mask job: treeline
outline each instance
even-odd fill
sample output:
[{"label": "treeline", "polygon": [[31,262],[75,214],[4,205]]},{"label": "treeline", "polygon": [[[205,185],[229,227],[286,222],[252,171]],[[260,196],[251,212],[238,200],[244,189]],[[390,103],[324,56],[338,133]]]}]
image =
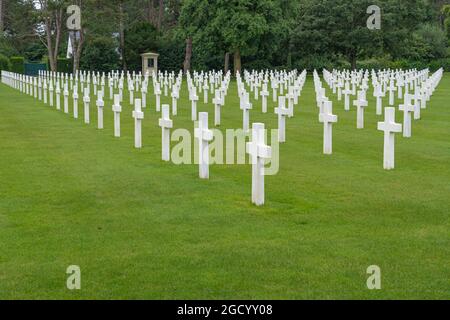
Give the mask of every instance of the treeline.
[{"label": "treeline", "polygon": [[[10,57],[22,56],[28,61],[45,61],[51,70],[56,70],[62,58],[66,57],[69,37],[72,45],[72,68],[105,71],[113,69],[140,70],[141,66],[140,54],[149,51],[157,51],[160,55],[159,68],[170,70],[189,69],[218,69],[230,70],[275,68],[279,69],[350,68],[420,67],[431,65],[432,69],[443,65],[449,71],[450,6],[446,0],[169,0],[0,0],[0,69],[10,68]],[[67,16],[66,9],[69,4],[77,4],[81,9],[81,32],[68,32],[66,25]],[[367,8],[372,5],[381,7],[381,28],[373,30],[367,29]]]}]

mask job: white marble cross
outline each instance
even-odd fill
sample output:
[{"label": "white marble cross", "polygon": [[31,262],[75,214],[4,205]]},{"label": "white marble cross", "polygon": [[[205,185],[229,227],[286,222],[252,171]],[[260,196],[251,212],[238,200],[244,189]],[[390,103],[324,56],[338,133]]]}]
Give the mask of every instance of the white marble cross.
[{"label": "white marble cross", "polygon": [[252,129],[252,141],[246,144],[247,153],[250,155],[252,164],[252,201],[255,205],[259,206],[263,205],[265,201],[264,180],[264,174],[265,176],[264,168],[265,160],[271,158],[271,148],[265,144],[265,128],[263,123],[254,123]]},{"label": "white marble cross", "polygon": [[342,91],[343,83],[341,79],[338,79],[337,86],[338,101],[341,101],[342,99]]},{"label": "white marble cross", "polygon": [[195,128],[194,134],[196,139],[198,139],[198,144],[199,150],[198,154],[199,158],[199,177],[202,179],[209,179],[209,142],[213,140],[213,132],[208,129],[208,112],[200,112],[199,117],[198,128]]},{"label": "white marble cross", "polygon": [[338,121],[338,117],[337,116],[332,114],[332,102],[330,101],[325,101],[324,104],[323,109],[323,113],[319,114],[319,121],[324,124],[323,148],[323,153],[326,154],[332,154],[332,124],[337,122]]},{"label": "white marble cross", "polygon": [[422,100],[420,87],[416,87],[414,95],[414,119],[417,120],[421,119],[421,100]]},{"label": "white marble cross", "polygon": [[264,83],[263,86],[262,90],[260,94],[262,98],[262,113],[267,113],[267,99],[269,95],[269,93],[267,87],[267,83]]},{"label": "white marble cross", "polygon": [[49,102],[50,106],[53,106],[54,105],[53,100],[54,97],[53,96],[54,89],[52,81],[51,80],[49,87]]},{"label": "white marble cross", "polygon": [[374,97],[376,97],[376,114],[378,115],[382,115],[383,110],[382,109],[382,98],[385,96],[382,89],[382,85],[378,83],[374,89]]},{"label": "white marble cross", "polygon": [[128,88],[129,92],[130,105],[133,106],[134,102],[134,84],[133,80],[131,80],[130,79],[129,84]]},{"label": "white marble cross", "polygon": [[391,107],[385,109],[385,122],[378,122],[378,130],[384,131],[384,169],[389,170],[394,169],[395,165],[395,133],[399,133],[402,132],[402,125],[395,122],[395,108]]},{"label": "white marble cross", "polygon": [[207,104],[208,102],[208,94],[209,86],[207,81],[205,81],[205,83],[203,87],[204,93],[204,104]]},{"label": "white marble cross", "polygon": [[389,105],[392,106],[394,105],[395,93],[395,85],[393,79],[391,79],[389,87]]},{"label": "white marble cross", "polygon": [[68,99],[69,96],[68,83],[65,83],[64,86],[63,94],[64,98],[64,113],[68,114],[69,110],[69,106]]},{"label": "white marble cross", "polygon": [[240,101],[240,108],[243,112],[243,131],[246,132],[249,130],[249,124],[250,120],[249,119],[250,115],[249,110],[253,109],[252,108],[252,105],[249,100],[249,93],[245,92],[243,92],[243,95]]},{"label": "white marble cross", "polygon": [[162,131],[162,160],[166,161],[170,161],[170,130],[173,126],[173,122],[170,118],[170,106],[166,104],[162,105],[162,118],[159,119],[159,126],[161,127]]},{"label": "white marble cross", "polygon": [[403,97],[403,93],[402,89],[404,85],[404,81],[403,76],[399,76],[397,79],[397,85],[398,99],[402,99]]},{"label": "white marble cross", "polygon": [[410,94],[405,92],[404,97],[404,104],[400,105],[399,108],[403,113],[403,137],[407,137],[407,138],[411,137],[411,113],[414,112],[414,105],[412,105],[412,98]]},{"label": "white marble cross", "polygon": [[221,91],[219,90],[215,90],[215,96],[213,100],[214,108],[215,120],[214,122],[215,126],[220,126],[221,122],[221,102],[222,104],[221,97]]},{"label": "white marble cross", "polygon": [[323,102],[327,100],[328,100],[325,93],[325,88],[319,88],[317,95],[316,93],[317,106],[319,109],[319,113],[322,113],[323,111]]},{"label": "white marble cross", "polygon": [[28,96],[30,93],[30,80],[28,76],[25,76],[24,79],[25,88],[25,92]]},{"label": "white marble cross", "polygon": [[43,96],[44,104],[47,104],[48,99],[47,94],[47,82],[44,78],[43,91]]},{"label": "white marble cross", "polygon": [[159,112],[160,112],[161,108],[160,100],[161,98],[161,92],[160,85],[157,81],[155,84],[155,88],[154,92],[156,99],[156,111]]},{"label": "white marble cross", "polygon": [[284,96],[280,96],[279,98],[278,96],[278,106],[279,107],[275,108],[275,113],[278,114],[278,140],[281,144],[282,143],[286,141],[286,131],[285,126],[286,118],[289,114],[289,109],[286,108],[286,103],[285,98]]},{"label": "white marble cross", "polygon": [[353,102],[354,106],[358,107],[357,108],[357,128],[359,129],[363,129],[364,127],[364,108],[368,106],[368,103],[366,99],[366,95],[365,91],[361,90],[359,91],[358,92],[358,99]]},{"label": "white marble cross", "polygon": [[193,87],[192,90],[192,92],[190,92],[191,108],[191,119],[192,121],[196,121],[197,119],[197,102],[199,99],[198,95],[197,95],[195,87]]},{"label": "white marble cross", "polygon": [[104,105],[103,96],[103,92],[101,89],[97,94],[97,99],[96,103],[98,114],[98,129],[103,129],[103,109]]},{"label": "white marble cross", "polygon": [[141,100],[139,99],[135,99],[135,109],[132,113],[132,115],[135,120],[135,148],[142,148],[142,121],[144,118],[144,113],[142,112],[141,105]]},{"label": "white marble cross", "polygon": [[169,86],[168,85],[168,80],[166,76],[164,79],[163,86],[164,92],[164,96],[167,97],[168,95],[168,90]]},{"label": "white marble cross", "polygon": [[35,99],[37,99],[37,94],[38,96],[37,89],[37,80],[34,76],[32,79],[33,83],[33,94]]},{"label": "white marble cross", "polygon": [[124,101],[123,100],[123,79],[120,79],[119,82],[118,89],[119,87],[119,92],[120,102]]},{"label": "white marble cross", "polygon": [[116,137],[120,137],[121,133],[120,120],[120,114],[122,110],[122,108],[120,104],[120,94],[115,94],[114,97],[114,103],[112,107],[112,111],[114,112],[114,136]]},{"label": "white marble cross", "polygon": [[427,94],[426,92],[427,90],[425,86],[424,85],[420,91],[421,97],[421,109],[426,109],[427,105]]},{"label": "white marble cross", "polygon": [[103,97],[104,95],[105,97],[105,75],[104,72],[101,78],[101,85],[102,89],[101,89]]},{"label": "white marble cross", "polygon": [[277,102],[277,95],[278,83],[276,79],[273,79],[271,85],[271,87],[273,91],[273,102]]},{"label": "white marble cross", "polygon": [[78,119],[78,86],[76,83],[73,88],[73,93],[72,98],[73,96],[73,114],[75,119]]},{"label": "white marble cross", "polygon": [[38,100],[41,101],[42,99],[42,81],[40,77],[38,79]]},{"label": "white marble cross", "polygon": [[109,78],[109,96],[111,101],[113,98],[113,97],[114,91],[113,93],[114,80],[113,78]]},{"label": "white marble cross", "polygon": [[179,96],[179,94],[177,85],[175,85],[171,94],[172,100],[172,115],[175,116],[177,115],[177,103]]},{"label": "white marble cross", "polygon": [[90,122],[90,113],[89,106],[90,102],[89,89],[85,87],[84,92],[83,100],[84,104],[84,122],[87,124],[91,123]]},{"label": "white marble cross", "polygon": [[257,101],[259,98],[259,85],[258,83],[254,83],[254,99]]},{"label": "white marble cross", "polygon": [[287,116],[290,118],[294,116],[294,99],[293,88],[291,87],[289,87],[288,93],[286,96],[286,97],[288,104],[289,115]]},{"label": "white marble cross", "polygon": [[97,94],[97,78],[94,73],[93,78],[94,92],[94,96],[95,94],[96,92]]},{"label": "white marble cross", "polygon": [[349,111],[350,109],[350,97],[349,97],[352,93],[352,91],[348,82],[346,82],[345,85],[345,89],[343,90],[344,98],[344,109],[345,111]]},{"label": "white marble cross", "polygon": [[142,103],[142,108],[146,108],[147,104],[146,106],[147,89],[148,91],[147,87],[147,83],[148,82],[144,81],[141,88],[142,100],[141,99]]}]

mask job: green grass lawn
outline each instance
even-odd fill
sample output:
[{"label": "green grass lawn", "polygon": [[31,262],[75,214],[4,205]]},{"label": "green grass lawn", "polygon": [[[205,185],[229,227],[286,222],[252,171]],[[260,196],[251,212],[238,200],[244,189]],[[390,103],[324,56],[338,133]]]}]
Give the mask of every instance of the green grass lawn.
[{"label": "green grass lawn", "polygon": [[[134,150],[134,120],[131,116],[132,108],[124,101],[122,116],[122,138],[113,138],[112,101],[105,102],[105,130],[96,129],[96,109],[91,102],[91,125],[83,124],[83,106],[79,104],[79,120],[73,119],[70,98],[70,116],[4,85],[0,88],[0,299],[109,299],[118,298],[141,299],[377,299],[450,298],[450,74],[446,74],[419,121],[413,121],[411,140],[396,136],[396,170],[383,171],[383,132],[376,131],[376,123],[384,118],[375,116],[375,103],[370,92],[364,130],[356,130],[356,109],[344,112],[343,101],[334,103],[334,113],[340,117],[333,129],[333,156],[322,155],[322,125],[318,121],[312,78],[308,77],[293,119],[287,119],[287,142],[280,146],[280,173],[266,178],[266,206],[257,208],[251,204],[251,165],[210,166],[210,181],[199,180],[197,165],[176,165],[161,161],[161,134],[153,94],[149,94],[143,129],[143,150]],[[236,90],[236,83],[232,81],[222,114],[222,128],[241,128],[242,116]],[[193,129],[185,80],[174,127]],[[268,114],[262,114],[259,100],[250,115],[251,122],[264,121],[268,128],[277,128],[277,119],[270,101]],[[383,290],[371,291],[366,288],[366,268],[371,265],[381,266]],[[66,267],[79,264],[82,276],[82,290],[70,291],[66,288]],[[204,105],[200,94],[199,111],[210,111],[210,127],[213,123],[213,105]],[[397,122],[402,122],[402,112],[397,112]]]}]

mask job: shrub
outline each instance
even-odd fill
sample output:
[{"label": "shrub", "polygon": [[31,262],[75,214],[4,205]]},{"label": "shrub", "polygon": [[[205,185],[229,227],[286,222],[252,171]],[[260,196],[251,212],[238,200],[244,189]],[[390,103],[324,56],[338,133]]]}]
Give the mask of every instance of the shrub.
[{"label": "shrub", "polygon": [[382,58],[373,58],[365,60],[357,61],[357,68],[359,69],[363,69],[372,70],[372,69],[376,70],[380,70],[389,68],[390,61],[389,63],[389,61]]},{"label": "shrub", "polygon": [[154,26],[147,22],[140,22],[133,24],[130,28],[125,31],[125,59],[129,70],[135,70],[137,71],[142,69],[142,65],[141,54],[145,53],[150,51],[159,53],[159,33]]},{"label": "shrub", "polygon": [[446,33],[439,26],[428,24],[424,24],[419,27],[417,31],[413,33],[412,41],[412,45],[410,49],[411,54],[409,58],[417,59],[418,61],[438,59],[446,57],[447,51],[447,40]]},{"label": "shrub", "polygon": [[73,71],[73,64],[72,59],[62,58],[57,58],[57,70],[58,72],[67,73],[72,73]]},{"label": "shrub", "polygon": [[94,71],[107,72],[118,69],[119,67],[119,55],[116,49],[117,45],[114,39],[110,38],[100,37],[88,42],[83,52],[80,65],[81,69]]},{"label": "shrub", "polygon": [[315,70],[319,71],[325,68],[329,70],[330,70],[334,68],[340,68],[340,66],[336,65],[332,60],[326,57],[314,56],[309,56],[307,57],[301,58],[300,60],[296,61],[293,62],[293,67],[299,70],[301,70],[305,69],[309,72]]},{"label": "shrub", "polygon": [[[271,69],[272,67],[269,62],[269,61],[262,59],[255,60],[247,62],[246,62],[244,57],[243,65],[243,69],[252,70],[256,70],[260,71],[261,70]],[[282,65],[283,69],[286,69],[286,67]]]},{"label": "shrub", "polygon": [[11,64],[9,58],[2,54],[0,54],[0,71],[4,70],[8,71],[11,70]]},{"label": "shrub", "polygon": [[14,56],[19,54],[12,44],[10,39],[0,35],[0,54],[2,54],[8,57]]},{"label": "shrub", "polygon": [[24,57],[19,57],[15,56],[10,58],[11,66],[11,71],[17,73],[24,74],[25,70],[24,64],[25,60]]},{"label": "shrub", "polygon": [[[177,72],[183,69],[183,64],[185,56],[185,43],[182,41],[172,40],[163,40],[160,44],[160,48],[158,52],[160,55],[158,61],[158,65],[159,70],[173,71]],[[192,68],[192,60],[191,62],[191,70]]]},{"label": "shrub", "polygon": [[450,72],[450,58],[446,58],[444,59],[438,59],[431,62],[428,67],[430,68],[430,71],[435,71],[442,67],[446,72]]},{"label": "shrub", "polygon": [[[57,59],[57,70],[58,72],[67,73],[72,73],[73,71],[73,61],[74,60],[65,58],[59,57]],[[47,68],[47,70],[51,70],[50,62],[48,57],[46,54],[42,59],[42,63],[46,64]]]}]

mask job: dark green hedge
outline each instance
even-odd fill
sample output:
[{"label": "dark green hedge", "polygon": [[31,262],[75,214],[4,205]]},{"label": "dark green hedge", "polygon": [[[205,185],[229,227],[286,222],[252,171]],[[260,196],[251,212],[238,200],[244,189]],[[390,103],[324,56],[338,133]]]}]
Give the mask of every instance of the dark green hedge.
[{"label": "dark green hedge", "polygon": [[58,72],[67,73],[72,73],[73,71],[73,63],[72,59],[62,58],[57,58],[57,70]]},{"label": "dark green hedge", "polygon": [[[57,60],[57,70],[58,72],[67,73],[72,73],[73,71],[73,63],[72,59],[70,59],[58,57]],[[42,60],[42,63],[45,63],[47,66],[47,70],[51,70],[50,64],[48,56],[44,56]]]},{"label": "dark green hedge", "polygon": [[159,55],[158,64],[158,70],[166,70],[170,72],[173,71],[177,72],[183,69],[183,65],[185,53],[185,46],[183,42],[179,42],[171,40],[165,40],[161,41],[159,50],[158,51]]},{"label": "dark green hedge", "polygon": [[1,70],[5,70],[7,71],[11,70],[11,64],[9,58],[2,54],[0,54],[0,72]]},{"label": "dark green hedge", "polygon": [[25,70],[25,69],[24,65],[25,61],[24,57],[23,57],[14,56],[10,58],[11,66],[11,71],[17,73],[24,74]]}]

